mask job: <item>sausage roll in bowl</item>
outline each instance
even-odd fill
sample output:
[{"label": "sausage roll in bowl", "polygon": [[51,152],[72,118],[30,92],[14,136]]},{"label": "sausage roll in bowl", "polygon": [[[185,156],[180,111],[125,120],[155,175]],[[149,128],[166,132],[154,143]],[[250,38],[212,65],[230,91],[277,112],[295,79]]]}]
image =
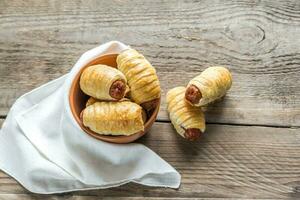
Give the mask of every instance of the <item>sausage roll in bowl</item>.
[{"label": "sausage roll in bowl", "polygon": [[127,81],[125,76],[121,72],[114,68],[109,66],[98,64],[100,65],[94,65],[89,67],[85,69],[81,75],[80,82],[80,88],[84,93],[97,99],[104,100],[118,100],[122,99],[125,95],[126,91],[126,83]]},{"label": "sausage roll in bowl", "polygon": [[124,74],[127,79],[130,90],[130,96],[132,100],[143,107],[147,110],[153,109],[157,104],[159,100],[161,92],[160,84],[157,76],[155,68],[149,63],[144,56],[133,49],[129,49],[122,52],[118,55],[117,60],[118,69]]},{"label": "sausage roll in bowl", "polygon": [[143,114],[142,107],[135,103],[128,101],[122,101],[118,102],[96,102],[88,106],[83,110],[82,117],[83,122],[84,126],[95,132],[99,134],[108,135],[131,135],[140,131],[144,131],[144,127]]}]

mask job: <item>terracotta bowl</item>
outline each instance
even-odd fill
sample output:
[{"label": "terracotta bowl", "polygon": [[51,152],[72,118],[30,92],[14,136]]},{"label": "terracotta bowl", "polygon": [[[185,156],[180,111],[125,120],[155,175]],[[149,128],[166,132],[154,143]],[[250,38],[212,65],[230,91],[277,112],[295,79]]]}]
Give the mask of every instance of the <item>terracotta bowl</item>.
[{"label": "terracotta bowl", "polygon": [[145,126],[145,130],[136,133],[129,136],[117,136],[101,135],[96,133],[88,128],[84,126],[80,115],[82,111],[85,107],[86,102],[88,99],[90,97],[83,93],[79,86],[79,82],[81,74],[86,67],[97,64],[104,64],[116,68],[117,66],[116,60],[117,54],[112,54],[108,55],[105,55],[97,58],[86,65],[85,65],[75,77],[73,81],[70,89],[69,98],[70,105],[72,114],[77,122],[84,131],[91,136],[97,139],[113,143],[128,143],[132,142],[136,140],[145,134],[150,128],[153,124],[156,119],[159,110],[160,104],[160,99],[156,107],[151,113],[147,113],[148,117]]}]

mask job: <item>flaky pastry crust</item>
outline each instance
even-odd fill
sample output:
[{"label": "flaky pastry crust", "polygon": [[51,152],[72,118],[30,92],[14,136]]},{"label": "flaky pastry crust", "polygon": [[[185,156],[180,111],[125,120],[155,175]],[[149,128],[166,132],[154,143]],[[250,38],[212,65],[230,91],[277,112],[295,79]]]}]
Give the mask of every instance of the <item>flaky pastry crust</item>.
[{"label": "flaky pastry crust", "polygon": [[201,109],[197,107],[195,107],[191,105],[185,101],[185,87],[176,87],[168,91],[167,96],[167,109],[172,123],[176,130],[181,136],[186,138],[189,139],[194,139],[192,138],[187,138],[188,136],[187,135],[188,131],[186,130],[191,130],[192,132],[198,129],[202,133],[204,133],[205,129],[205,120],[204,115]]},{"label": "flaky pastry crust", "polygon": [[[188,102],[195,106],[202,106],[214,101],[224,96],[226,93],[230,88],[232,84],[232,78],[231,74],[228,69],[224,68],[226,67],[214,66],[216,67],[210,67],[206,69],[199,75],[192,79],[188,84],[187,88],[187,92],[190,92],[190,94],[186,94],[186,98]],[[196,98],[191,98],[192,95],[198,95],[200,96],[193,96]],[[200,93],[198,94],[197,93],[197,88]],[[194,99],[195,101],[191,101],[191,99]]]},{"label": "flaky pastry crust", "polygon": [[97,99],[104,100],[117,100],[121,99],[125,96],[126,86],[126,78],[121,72],[114,68],[109,66],[98,64],[100,65],[94,65],[89,67],[84,70],[81,76],[80,81],[80,88],[84,93]]},{"label": "flaky pastry crust", "polygon": [[128,101],[122,101],[120,102],[96,102],[90,105],[83,110],[82,119],[83,117],[83,124],[90,129],[95,132],[99,134],[108,135],[131,135],[140,131],[144,131],[144,125],[141,106],[140,106],[135,103]]},{"label": "flaky pastry crust", "polygon": [[140,105],[141,104],[154,100],[159,98],[161,93],[160,84],[156,72],[155,68],[148,62],[144,56],[133,49],[129,49],[122,52],[118,55],[117,60],[118,69],[126,76],[130,90],[130,95],[133,101]]}]

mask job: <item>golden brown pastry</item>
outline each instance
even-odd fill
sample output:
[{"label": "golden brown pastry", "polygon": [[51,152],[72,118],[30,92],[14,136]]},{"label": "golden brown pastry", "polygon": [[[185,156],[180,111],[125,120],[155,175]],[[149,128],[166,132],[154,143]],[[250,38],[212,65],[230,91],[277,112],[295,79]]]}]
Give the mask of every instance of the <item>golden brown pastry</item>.
[{"label": "golden brown pastry", "polygon": [[160,85],[156,72],[155,68],[148,62],[144,56],[133,49],[129,49],[122,52],[118,55],[117,60],[118,69],[126,76],[130,90],[130,95],[132,100],[143,107],[147,110],[153,109],[157,104],[160,97],[161,92]]},{"label": "golden brown pastry", "polygon": [[191,104],[195,106],[202,106],[214,101],[224,96],[226,93],[230,88],[232,84],[232,77],[229,71],[229,70],[224,67],[221,67],[218,66],[214,67],[210,67],[206,69],[199,75],[194,78],[189,82],[185,93],[185,97],[187,101]]},{"label": "golden brown pastry", "polygon": [[98,99],[105,100],[118,100],[122,99],[125,95],[126,87],[126,78],[121,72],[114,68],[104,65],[94,65],[85,69],[82,74],[80,80],[80,87],[82,91],[88,95]]},{"label": "golden brown pastry", "polygon": [[144,124],[142,114],[142,110],[141,106],[140,106],[135,103],[128,101],[123,101],[121,102],[95,102],[94,104],[90,105],[84,109],[82,114],[83,124],[91,130],[99,134],[108,135],[130,135],[144,130]]},{"label": "golden brown pastry", "polygon": [[185,87],[176,87],[168,91],[167,96],[167,108],[172,123],[178,133],[183,137],[189,140],[195,140],[200,137],[205,130],[205,120],[204,115],[201,108],[195,107],[191,105],[185,101]]},{"label": "golden brown pastry", "polygon": [[[90,97],[86,103],[86,107],[87,107],[97,102],[101,102],[101,101],[92,97]],[[144,123],[146,123],[147,119],[147,114],[143,108],[142,109],[142,118]],[[122,98],[124,99],[118,100],[121,101],[131,101],[127,98]]]}]

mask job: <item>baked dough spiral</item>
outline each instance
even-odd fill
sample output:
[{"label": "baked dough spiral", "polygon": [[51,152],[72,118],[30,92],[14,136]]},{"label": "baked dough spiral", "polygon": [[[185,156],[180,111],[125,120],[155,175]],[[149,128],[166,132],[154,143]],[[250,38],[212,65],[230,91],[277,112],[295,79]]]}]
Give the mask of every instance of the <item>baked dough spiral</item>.
[{"label": "baked dough spiral", "polygon": [[141,106],[140,106],[135,103],[128,101],[122,101],[120,102],[96,102],[90,105],[83,110],[82,118],[84,126],[88,127],[91,130],[99,134],[108,135],[130,135],[144,130],[144,125]]},{"label": "baked dough spiral", "polygon": [[127,79],[130,90],[130,95],[133,101],[145,108],[149,110],[155,107],[161,94],[161,90],[159,81],[156,72],[155,68],[148,62],[144,56],[133,49],[129,49],[122,52],[118,55],[117,60],[118,69],[124,74]]},{"label": "baked dough spiral", "polygon": [[167,96],[167,108],[171,121],[177,132],[183,137],[189,140],[195,140],[200,137],[205,130],[205,120],[204,115],[201,108],[195,107],[191,105],[185,101],[185,87],[176,87],[168,91]]},{"label": "baked dough spiral", "polygon": [[104,100],[118,100],[122,99],[125,95],[126,87],[126,78],[121,72],[114,68],[109,66],[98,64],[100,65],[94,65],[87,68],[83,72],[80,79],[80,88],[84,93],[97,99]]},{"label": "baked dough spiral", "polygon": [[226,93],[230,88],[232,84],[232,77],[228,69],[224,68],[226,67],[214,66],[216,67],[210,67],[206,69],[199,75],[192,79],[188,84],[185,95],[186,100],[191,104],[195,106],[202,106],[212,102],[224,96]]}]

